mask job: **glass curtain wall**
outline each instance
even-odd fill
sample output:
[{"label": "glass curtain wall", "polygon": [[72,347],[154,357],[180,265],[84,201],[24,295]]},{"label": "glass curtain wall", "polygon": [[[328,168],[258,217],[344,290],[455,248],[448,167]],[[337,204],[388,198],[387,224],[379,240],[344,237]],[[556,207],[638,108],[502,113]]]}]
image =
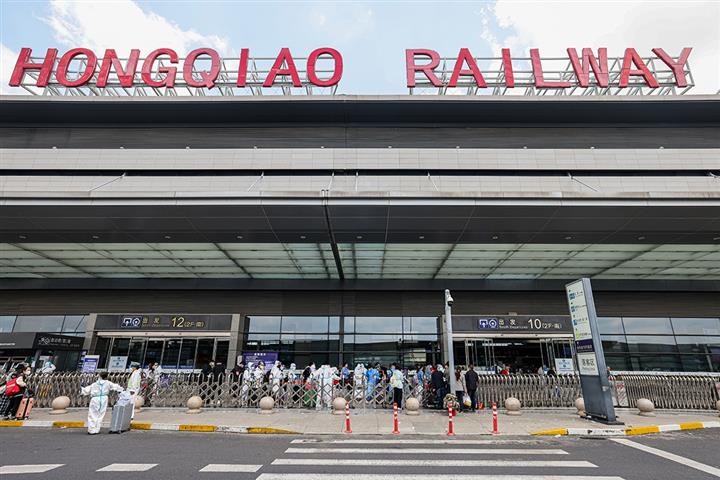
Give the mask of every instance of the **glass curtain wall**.
[{"label": "glass curtain wall", "polygon": [[126,356],[128,366],[133,362],[140,363],[143,367],[147,367],[151,364],[157,362],[163,370],[174,371],[185,371],[201,369],[213,359],[227,366],[228,358],[229,340],[212,338],[169,338],[159,339],[134,337],[130,338],[124,337],[99,337],[96,343],[94,353],[100,355],[99,368],[107,368],[109,356]]},{"label": "glass curtain wall", "polygon": [[434,362],[439,356],[437,317],[391,317],[323,316],[248,316],[243,351],[249,352],[256,351],[278,352],[280,361],[287,365],[295,362],[299,369],[311,363],[338,365],[348,363],[351,367],[358,363],[379,363],[386,366],[394,362],[409,367]]},{"label": "glass curtain wall", "polygon": [[598,319],[606,361],[610,368],[617,371],[651,371],[720,372],[720,318],[695,318],[606,317]]}]

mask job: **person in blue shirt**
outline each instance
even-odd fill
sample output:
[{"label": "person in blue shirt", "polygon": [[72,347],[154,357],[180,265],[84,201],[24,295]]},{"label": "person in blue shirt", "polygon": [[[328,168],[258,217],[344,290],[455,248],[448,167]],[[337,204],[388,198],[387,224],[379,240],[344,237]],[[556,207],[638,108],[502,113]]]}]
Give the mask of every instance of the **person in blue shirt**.
[{"label": "person in blue shirt", "polygon": [[347,362],[342,365],[341,372],[341,376],[340,374],[342,384],[347,384],[349,381],[350,373]]},{"label": "person in blue shirt", "polygon": [[366,372],[367,382],[367,394],[368,400],[372,399],[374,393],[375,387],[379,380],[379,373],[376,366],[370,366]]}]

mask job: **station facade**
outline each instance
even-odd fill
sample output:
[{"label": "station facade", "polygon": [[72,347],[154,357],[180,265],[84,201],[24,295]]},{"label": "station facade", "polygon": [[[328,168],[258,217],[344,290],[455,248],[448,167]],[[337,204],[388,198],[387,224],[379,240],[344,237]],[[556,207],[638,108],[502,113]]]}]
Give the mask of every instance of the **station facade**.
[{"label": "station facade", "polygon": [[505,364],[515,371],[534,372],[543,365],[572,370],[573,342],[564,285],[579,277],[591,278],[607,364],[614,370],[720,372],[720,111],[720,97],[695,95],[618,97],[346,96],[294,97],[78,97],[16,96],[0,98],[0,362],[60,355],[61,349],[51,345],[20,348],[11,337],[29,331],[84,339],[63,357],[63,368],[70,369],[83,353],[100,355],[99,368],[120,369],[132,361],[160,363],[167,370],[199,369],[213,358],[231,367],[242,354],[270,353],[286,363],[399,363],[407,367],[442,361],[441,332],[445,288],[452,290],[455,362],[490,372]]}]

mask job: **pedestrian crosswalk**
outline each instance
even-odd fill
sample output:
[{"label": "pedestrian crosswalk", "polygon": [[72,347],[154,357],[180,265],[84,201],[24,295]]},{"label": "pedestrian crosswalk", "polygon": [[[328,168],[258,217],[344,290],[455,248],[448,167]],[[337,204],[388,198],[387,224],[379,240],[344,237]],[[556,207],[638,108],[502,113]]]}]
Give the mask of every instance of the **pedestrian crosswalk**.
[{"label": "pedestrian crosswalk", "polygon": [[[193,468],[189,475],[202,474],[200,478],[219,478],[212,475],[220,473],[241,474],[243,479],[266,480],[397,480],[411,478],[416,480],[487,480],[623,480],[622,477],[603,475],[601,468],[587,460],[573,456],[561,448],[547,448],[549,444],[533,439],[442,439],[436,438],[372,439],[366,438],[314,438],[293,440],[268,463],[202,463]],[[164,465],[152,463],[111,463],[94,471],[99,472],[146,472],[149,476],[160,476]],[[47,472],[68,466],[61,464],[13,465],[0,466],[0,474],[20,475]]]}]

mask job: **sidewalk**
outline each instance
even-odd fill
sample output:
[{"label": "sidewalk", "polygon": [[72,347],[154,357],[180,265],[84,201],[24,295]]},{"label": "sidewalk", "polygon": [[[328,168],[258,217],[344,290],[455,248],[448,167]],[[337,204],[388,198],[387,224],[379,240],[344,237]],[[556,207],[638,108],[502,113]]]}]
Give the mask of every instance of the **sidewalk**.
[{"label": "sidewalk", "polygon": [[[278,410],[271,414],[264,415],[253,409],[205,409],[199,414],[186,414],[184,409],[143,408],[134,418],[134,428],[145,429],[246,432],[256,428],[258,433],[273,433],[275,429],[287,433],[310,434],[338,434],[343,432],[345,424],[345,415],[334,415],[329,412],[320,412],[304,410]],[[520,416],[509,416],[499,411],[499,431],[501,435],[527,435],[534,432],[561,429],[579,429],[618,430],[619,434],[629,427],[643,427],[656,425],[719,422],[718,411],[699,412],[659,411],[655,417],[640,417],[635,409],[616,409],[617,415],[625,426],[608,426],[578,418],[575,409],[554,409],[549,410],[524,410]],[[444,412],[424,410],[417,416],[399,415],[399,429],[402,434],[436,435],[447,433],[448,419]],[[351,415],[352,434],[390,434],[393,429],[392,411],[376,410],[352,410]],[[454,432],[459,435],[492,433],[492,415],[488,410],[480,413],[461,413],[454,418]],[[65,415],[49,415],[49,409],[34,409],[31,420],[25,422],[25,426],[51,426],[53,422],[63,422],[66,426],[81,427],[77,422],[86,422],[87,409],[71,409]],[[109,411],[105,418],[107,424],[111,416]]]}]

